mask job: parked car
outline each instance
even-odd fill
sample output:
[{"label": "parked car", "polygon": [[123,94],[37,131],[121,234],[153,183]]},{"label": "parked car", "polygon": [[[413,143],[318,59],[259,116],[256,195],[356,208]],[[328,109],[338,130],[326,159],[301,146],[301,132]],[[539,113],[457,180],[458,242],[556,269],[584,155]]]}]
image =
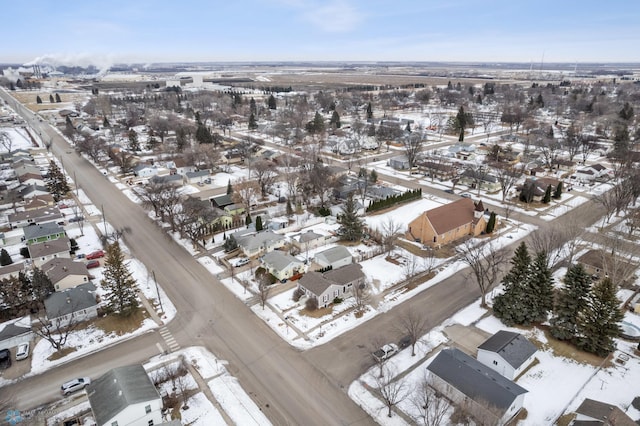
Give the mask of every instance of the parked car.
[{"label": "parked car", "polygon": [[472,198],[472,195],[467,193],[464,193],[460,195],[461,197],[466,198]]},{"label": "parked car", "polygon": [[454,191],[451,189],[445,189],[444,191],[445,193],[454,194]]},{"label": "parked car", "polygon": [[102,258],[105,255],[103,250],[99,250],[95,251],[86,255],[86,259],[90,260]]},{"label": "parked car", "polygon": [[77,391],[83,389],[91,383],[91,379],[87,377],[83,377],[81,378],[77,378],[69,381],[62,384],[61,389],[62,394],[65,396]]},{"label": "parked car", "polygon": [[82,216],[74,216],[68,220],[70,223],[83,221],[84,219],[84,217]]},{"label": "parked car", "polygon": [[399,351],[397,344],[391,343],[385,345],[379,349],[374,352],[373,355],[378,361],[382,361],[388,359]]},{"label": "parked car", "polygon": [[1,350],[0,351],[0,369],[6,369],[10,367],[11,365],[11,360],[10,351],[7,349],[3,349]]},{"label": "parked car", "polygon": [[235,267],[240,267],[245,265],[249,263],[251,259],[244,257],[237,259],[234,264]]},{"label": "parked car", "polygon": [[90,260],[90,261],[86,263],[87,270],[88,269],[97,268],[101,266],[99,260]]},{"label": "parked car", "polygon": [[30,353],[30,346],[29,342],[19,345],[16,351],[16,360],[18,361],[23,360],[28,358]]}]

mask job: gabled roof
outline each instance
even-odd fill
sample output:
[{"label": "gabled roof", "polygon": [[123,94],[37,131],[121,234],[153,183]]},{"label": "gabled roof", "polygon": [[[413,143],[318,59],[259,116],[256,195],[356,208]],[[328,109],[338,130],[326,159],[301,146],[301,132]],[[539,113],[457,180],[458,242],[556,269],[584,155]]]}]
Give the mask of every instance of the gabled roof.
[{"label": "gabled roof", "polygon": [[201,171],[187,172],[186,171],[185,176],[188,178],[193,178],[209,176],[210,174],[208,170],[199,170]]},{"label": "gabled roof", "polygon": [[66,237],[62,237],[55,240],[47,241],[40,243],[35,243],[28,246],[29,254],[32,259],[40,257],[68,251],[70,250],[70,240]]},{"label": "gabled roof", "polygon": [[25,316],[19,318],[13,319],[0,324],[0,341],[1,341],[27,333],[31,333],[31,321],[30,316]]},{"label": "gabled roof", "polygon": [[222,194],[224,195],[219,195],[211,198],[211,199],[215,205],[221,208],[224,208],[225,206],[233,204],[232,196],[229,194]]},{"label": "gabled roof", "polygon": [[44,301],[47,317],[49,320],[98,305],[97,304],[95,293],[96,288],[93,283],[85,283],[73,288],[60,292],[54,292]]},{"label": "gabled roof", "polygon": [[346,247],[342,246],[337,246],[330,248],[318,253],[316,253],[315,258],[317,259],[321,259],[325,261],[325,263],[333,263],[340,260],[347,258],[352,258],[352,254]]},{"label": "gabled roof", "polygon": [[277,270],[280,271],[284,269],[292,263],[302,265],[302,262],[292,256],[288,254],[278,250],[273,251],[268,253],[263,256],[262,260],[264,264],[268,265]]},{"label": "gabled roof", "polygon": [[141,364],[114,368],[89,385],[87,391],[90,404],[97,424],[102,425],[111,419],[130,405],[144,402],[157,400],[161,397]]},{"label": "gabled roof", "polygon": [[47,188],[43,186],[39,185],[28,185],[19,192],[23,196],[28,195],[35,192],[40,192],[43,194],[48,192]]},{"label": "gabled roof", "polygon": [[532,355],[537,352],[537,348],[521,334],[504,330],[500,330],[481,344],[478,348],[498,354],[508,363],[513,367],[517,369]]},{"label": "gabled roof", "polygon": [[299,286],[303,287],[315,295],[319,296],[323,293],[332,285],[337,285],[324,277],[322,273],[312,271],[308,272],[301,277],[299,281]]},{"label": "gabled roof", "polygon": [[54,223],[45,223],[33,226],[28,226],[23,228],[24,235],[26,240],[29,240],[57,234],[64,233],[64,231],[62,227]]},{"label": "gabled roof", "polygon": [[54,258],[42,265],[41,269],[49,278],[53,284],[58,282],[68,276],[73,275],[80,275],[89,276],[89,274],[85,264],[81,262],[76,262],[67,258]]},{"label": "gabled roof", "polygon": [[635,422],[617,406],[599,401],[586,398],[576,411],[576,413],[596,420],[598,421],[592,424],[603,424],[621,426],[638,426]]},{"label": "gabled roof", "polygon": [[518,396],[528,391],[475,359],[455,348],[446,348],[441,351],[429,365],[427,369],[464,394],[475,401],[491,405],[503,411],[508,409]]},{"label": "gabled roof", "polygon": [[31,219],[32,220],[36,221],[44,219],[56,219],[64,217],[57,206],[46,206],[37,209],[17,212],[9,215],[9,221],[12,223]]},{"label": "gabled roof", "polygon": [[264,246],[267,242],[279,241],[284,239],[284,237],[269,230],[267,230],[254,234],[237,237],[235,237],[238,245],[249,251],[253,251]]},{"label": "gabled roof", "polygon": [[350,283],[365,276],[362,270],[362,266],[356,263],[352,263],[341,267],[336,269],[329,270],[323,274],[325,278],[338,284],[342,285]]},{"label": "gabled roof", "polygon": [[597,163],[590,166],[589,167],[599,172],[606,170],[606,167],[598,163]]},{"label": "gabled roof", "polygon": [[306,231],[308,232],[301,233],[298,237],[298,241],[301,243],[309,242],[317,239],[325,236],[321,234],[319,234],[311,230]]},{"label": "gabled roof", "polygon": [[475,206],[473,201],[468,198],[462,198],[458,200],[424,212],[437,234],[440,235],[473,222],[474,218],[474,212]]},{"label": "gabled roof", "polygon": [[0,267],[0,276],[6,275],[8,274],[17,276],[19,272],[24,271],[25,266],[23,262],[18,262],[20,263],[15,263],[8,265]]}]

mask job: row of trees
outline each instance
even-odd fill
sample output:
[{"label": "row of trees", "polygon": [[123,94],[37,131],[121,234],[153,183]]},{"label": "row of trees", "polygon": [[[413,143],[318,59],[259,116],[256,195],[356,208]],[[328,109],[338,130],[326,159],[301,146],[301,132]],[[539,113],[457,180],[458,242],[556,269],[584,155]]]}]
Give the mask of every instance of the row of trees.
[{"label": "row of trees", "polygon": [[369,205],[366,210],[367,212],[371,212],[388,208],[400,204],[412,201],[418,199],[422,198],[422,190],[423,189],[419,188],[414,190],[408,190],[401,194],[394,195],[388,196],[384,199],[377,200],[373,200]]},{"label": "row of trees", "polygon": [[511,262],[512,266],[501,282],[505,292],[495,297],[493,306],[494,314],[507,325],[527,325],[546,322],[550,313],[551,334],[558,339],[570,341],[582,349],[604,357],[614,349],[614,338],[618,337],[620,331],[618,324],[622,319],[623,315],[619,307],[620,303],[616,296],[616,286],[609,277],[593,283],[592,277],[579,262],[568,269],[562,288],[554,293],[553,277],[548,263],[548,255],[543,251],[536,253],[533,260],[529,254],[526,244],[522,242],[516,250]]}]

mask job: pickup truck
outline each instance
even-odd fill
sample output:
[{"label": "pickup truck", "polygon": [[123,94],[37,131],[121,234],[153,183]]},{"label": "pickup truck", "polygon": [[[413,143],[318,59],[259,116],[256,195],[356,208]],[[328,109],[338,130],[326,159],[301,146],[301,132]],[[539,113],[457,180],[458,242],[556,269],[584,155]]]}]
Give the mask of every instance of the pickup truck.
[{"label": "pickup truck", "polygon": [[373,352],[373,357],[380,362],[389,358],[398,352],[398,347],[395,343],[391,343],[383,346],[379,349]]}]

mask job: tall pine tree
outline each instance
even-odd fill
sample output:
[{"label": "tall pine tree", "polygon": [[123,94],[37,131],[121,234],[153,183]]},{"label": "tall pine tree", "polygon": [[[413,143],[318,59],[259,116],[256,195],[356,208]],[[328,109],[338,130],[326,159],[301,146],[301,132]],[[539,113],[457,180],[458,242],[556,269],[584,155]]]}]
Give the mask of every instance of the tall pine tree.
[{"label": "tall pine tree", "polygon": [[531,316],[528,309],[529,301],[527,295],[527,289],[531,274],[531,259],[526,245],[523,241],[515,251],[514,255],[511,261],[512,267],[502,280],[504,288],[504,293],[495,297],[493,306],[494,314],[507,325],[524,324],[531,322]]},{"label": "tall pine tree", "polygon": [[531,321],[540,323],[546,321],[549,313],[553,308],[553,277],[547,261],[547,256],[545,252],[537,252],[532,268],[532,272],[527,292],[530,303]]},{"label": "tall pine tree", "polygon": [[588,352],[593,353],[599,356],[605,356],[615,349],[615,343],[614,338],[618,337],[620,333],[620,329],[618,323],[622,320],[624,315],[619,308],[620,302],[616,296],[616,287],[608,277],[593,285],[593,287],[587,298],[586,305],[579,314],[577,320],[577,327],[578,335],[576,343],[578,347]]},{"label": "tall pine tree", "polygon": [[103,279],[100,283],[107,294],[106,299],[108,308],[112,311],[124,316],[129,315],[138,307],[138,301],[136,295],[137,291],[136,282],[132,277],[131,273],[124,261],[124,255],[117,240],[107,247],[104,265]]},{"label": "tall pine tree", "polygon": [[340,230],[342,239],[350,241],[354,241],[358,240],[362,237],[364,225],[362,219],[358,216],[356,203],[351,193],[346,201],[341,213],[338,217],[337,221],[341,226]]},{"label": "tall pine tree", "polygon": [[0,248],[0,266],[5,266],[10,265],[14,262],[13,261],[10,255],[6,249],[2,248],[1,250]]},{"label": "tall pine tree", "polygon": [[551,334],[556,338],[560,340],[573,340],[577,333],[577,319],[578,315],[586,306],[591,284],[591,277],[580,263],[570,267],[564,279],[564,285],[557,295],[553,312],[553,317],[550,321],[551,327]]},{"label": "tall pine tree", "polygon": [[49,169],[46,178],[46,185],[47,189],[52,195],[55,201],[58,201],[66,195],[70,191],[70,187],[65,176],[61,170],[53,160],[51,160],[49,165]]}]

